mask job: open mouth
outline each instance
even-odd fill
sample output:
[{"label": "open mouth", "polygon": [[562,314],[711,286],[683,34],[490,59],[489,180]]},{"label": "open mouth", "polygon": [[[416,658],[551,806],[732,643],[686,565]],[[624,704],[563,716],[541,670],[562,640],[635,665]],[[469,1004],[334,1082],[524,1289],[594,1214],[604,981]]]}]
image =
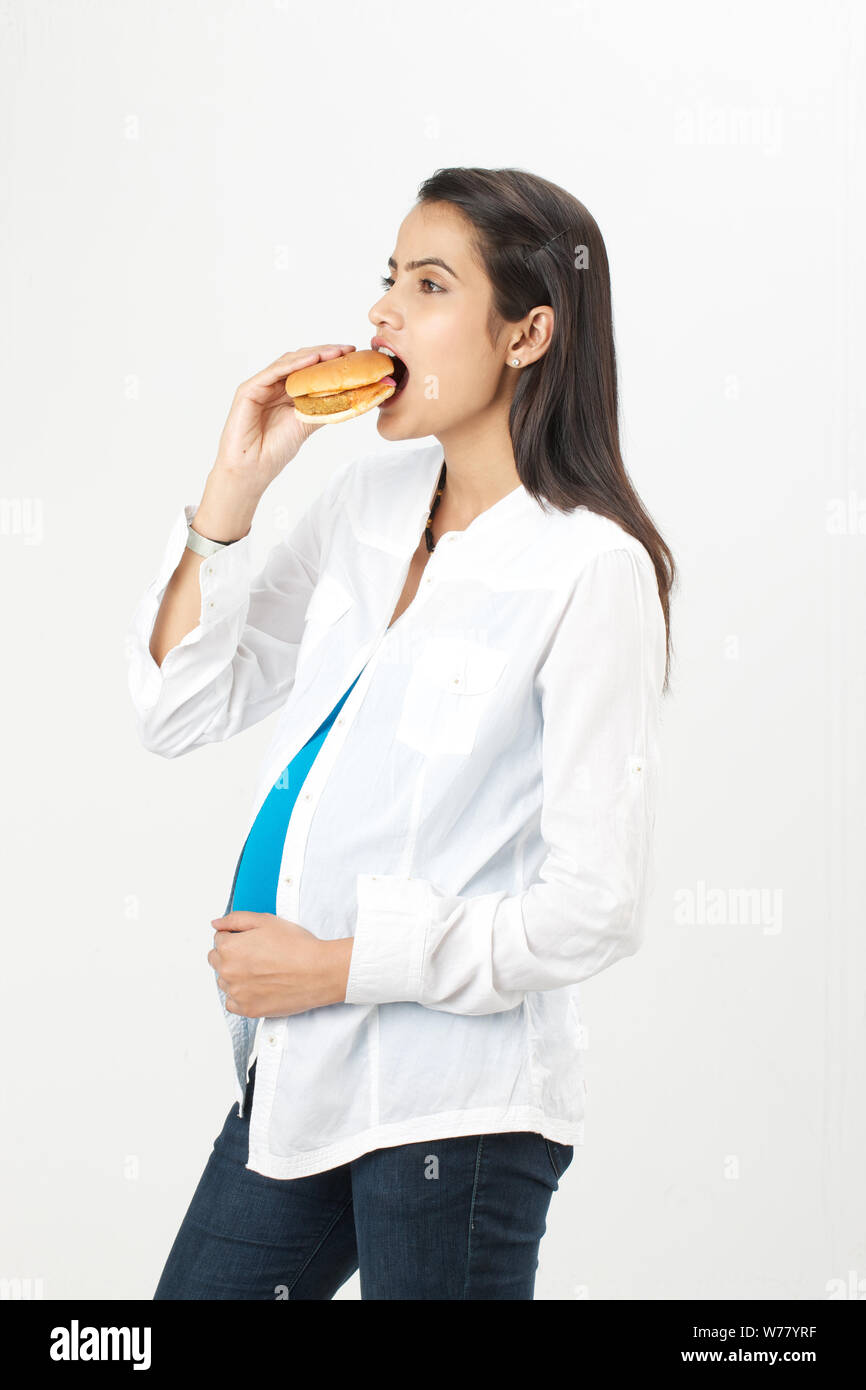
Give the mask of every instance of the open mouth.
[{"label": "open mouth", "polygon": [[395,356],[392,358],[393,364],[392,374],[396,383],[395,396],[399,395],[405,386],[409,376],[409,371],[405,363],[399,357]]},{"label": "open mouth", "polygon": [[390,357],[392,364],[391,376],[395,383],[395,391],[381,404],[386,405],[398,396],[404,388],[409,376],[409,370],[404,361],[391,351],[379,348],[378,351],[386,351],[386,355]]}]

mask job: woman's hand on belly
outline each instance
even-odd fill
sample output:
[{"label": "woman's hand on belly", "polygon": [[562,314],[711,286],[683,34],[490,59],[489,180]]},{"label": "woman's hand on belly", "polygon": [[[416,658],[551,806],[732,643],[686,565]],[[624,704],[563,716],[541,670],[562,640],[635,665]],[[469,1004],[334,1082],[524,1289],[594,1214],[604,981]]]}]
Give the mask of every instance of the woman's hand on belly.
[{"label": "woman's hand on belly", "polygon": [[216,929],[213,948],[208,952],[207,960],[217,973],[217,983],[226,996],[227,1011],[252,1018],[285,1016],[344,1001],[347,987],[353,939],[322,940],[298,924],[271,914],[238,910],[211,921]]}]

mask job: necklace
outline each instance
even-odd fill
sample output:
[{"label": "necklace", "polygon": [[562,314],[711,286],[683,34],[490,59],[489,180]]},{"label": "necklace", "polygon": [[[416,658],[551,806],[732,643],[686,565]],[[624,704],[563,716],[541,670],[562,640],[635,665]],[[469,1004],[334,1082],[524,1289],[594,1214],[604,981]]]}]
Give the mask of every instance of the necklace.
[{"label": "necklace", "polygon": [[440,474],[434,499],[425,528],[425,536],[428,553],[432,553],[435,548],[436,543],[432,535],[432,520],[440,501],[444,489],[446,474],[446,464],[444,460]]}]

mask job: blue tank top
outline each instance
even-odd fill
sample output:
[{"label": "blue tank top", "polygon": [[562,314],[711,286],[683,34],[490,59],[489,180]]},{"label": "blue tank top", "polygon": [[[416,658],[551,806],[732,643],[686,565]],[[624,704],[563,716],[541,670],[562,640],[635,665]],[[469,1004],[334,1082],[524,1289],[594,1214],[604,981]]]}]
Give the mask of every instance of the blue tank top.
[{"label": "blue tank top", "polygon": [[289,820],[299,791],[334,720],[360,676],[360,672],[321,725],[289,763],[271,788],[247,836],[236,871],[227,911],[243,910],[276,914],[276,898],[279,872]]}]

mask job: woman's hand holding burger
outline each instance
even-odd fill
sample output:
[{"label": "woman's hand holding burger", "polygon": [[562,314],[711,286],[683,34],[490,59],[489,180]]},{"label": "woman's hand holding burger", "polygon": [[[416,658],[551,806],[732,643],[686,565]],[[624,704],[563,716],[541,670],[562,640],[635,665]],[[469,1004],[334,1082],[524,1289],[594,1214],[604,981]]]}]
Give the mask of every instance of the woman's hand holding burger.
[{"label": "woman's hand holding burger", "polygon": [[328,420],[313,422],[299,418],[285,387],[286,376],[303,368],[355,351],[354,344],[326,344],[287,352],[238,387],[219,442],[217,456],[207,480],[201,502],[192,522],[193,528],[211,540],[234,541],[247,534],[260,499],[270,483],[295,456],[306,438]]},{"label": "woman's hand holding burger", "polygon": [[[190,524],[202,537],[221,542],[235,542],[249,533],[255,512],[266,488],[296,454],[306,438],[328,420],[307,421],[300,418],[285,387],[286,377],[296,371],[355,351],[352,344],[328,344],[288,352],[238,387],[219,442],[217,456],[208,476],[202,498]],[[187,546],[165,590],[152,630],[148,650],[159,667],[167,654],[199,623],[202,602],[199,575],[202,557]]]}]

